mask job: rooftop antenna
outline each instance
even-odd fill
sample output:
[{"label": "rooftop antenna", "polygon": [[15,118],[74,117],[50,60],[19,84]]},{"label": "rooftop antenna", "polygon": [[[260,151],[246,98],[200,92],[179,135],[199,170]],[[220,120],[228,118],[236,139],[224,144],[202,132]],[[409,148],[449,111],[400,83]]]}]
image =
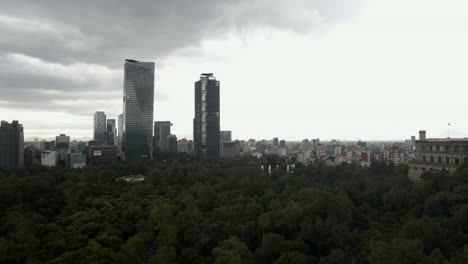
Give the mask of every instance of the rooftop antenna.
[{"label": "rooftop antenna", "polygon": [[448,137],[447,137],[449,140],[450,136],[450,131],[451,123],[448,123]]}]

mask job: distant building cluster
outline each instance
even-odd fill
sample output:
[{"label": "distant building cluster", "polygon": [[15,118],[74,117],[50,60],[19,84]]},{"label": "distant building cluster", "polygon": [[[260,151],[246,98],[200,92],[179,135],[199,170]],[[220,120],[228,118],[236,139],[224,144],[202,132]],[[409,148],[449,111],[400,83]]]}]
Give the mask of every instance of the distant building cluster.
[{"label": "distant building cluster", "polygon": [[369,143],[360,141],[356,142],[342,142],[335,140],[327,142],[321,142],[320,139],[305,139],[300,142],[288,142],[274,138],[271,140],[263,140],[257,141],[253,139],[246,141],[239,141],[240,151],[240,155],[245,156],[252,156],[257,158],[261,158],[266,155],[274,155],[286,158],[293,162],[301,163],[306,165],[315,163],[319,161],[331,166],[346,163],[359,163],[363,166],[369,166],[372,161],[382,161],[395,164],[406,164],[410,160],[414,158],[415,148],[415,141],[414,139],[403,142],[375,142]]},{"label": "distant building cluster", "polygon": [[17,121],[10,122],[2,121],[0,125],[0,169],[9,170],[29,166],[36,166],[82,168],[88,165],[104,165],[123,160],[135,161],[142,160],[160,160],[183,156],[199,159],[230,158],[246,156],[258,158],[271,155],[285,158],[292,164],[299,163],[307,165],[319,162],[332,166],[347,163],[357,163],[367,167],[374,161],[378,161],[396,165],[409,164],[408,178],[417,182],[424,172],[446,170],[451,171],[468,161],[468,138],[426,138],[426,131],[420,131],[418,141],[415,136],[403,142],[341,142],[337,140],[322,142],[318,139],[305,139],[299,142],[288,142],[284,139],[274,138],[270,140],[233,140],[232,131],[220,130],[220,81],[211,73],[203,73],[194,85],[194,99],[193,140],[180,139],[171,132],[172,121],[154,121],[154,96],[155,66],[154,62],[141,62],[134,60],[126,60],[124,64],[124,76],[122,112],[116,118],[109,118],[104,111],[95,111],[93,118],[93,140],[86,142],[71,140],[69,135],[63,134],[56,136],[54,140],[37,140],[24,142],[24,127]]},{"label": "distant building cluster", "polygon": [[154,121],[154,96],[155,62],[142,62],[134,60],[125,60],[124,69],[123,102],[122,113],[115,118],[111,118],[103,111],[95,111],[93,117],[93,139],[87,142],[71,141],[69,135],[63,134],[56,136],[55,140],[37,140],[24,142],[23,126],[17,121],[10,123],[2,121],[0,128],[0,169],[14,169],[26,166],[36,166],[82,168],[88,165],[103,165],[123,160],[135,161],[140,160],[165,159],[183,155],[200,159],[206,158],[235,157],[240,154],[240,145],[236,142],[231,141],[232,131],[220,131],[220,83],[212,73],[203,73],[195,84],[195,104],[193,124],[193,140],[181,139],[171,133],[172,121]]}]

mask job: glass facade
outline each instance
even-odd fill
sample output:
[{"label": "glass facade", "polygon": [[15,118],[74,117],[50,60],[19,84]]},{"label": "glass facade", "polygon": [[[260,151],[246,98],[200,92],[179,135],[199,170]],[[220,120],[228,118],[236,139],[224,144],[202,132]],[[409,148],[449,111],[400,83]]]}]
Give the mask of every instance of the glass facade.
[{"label": "glass facade", "polygon": [[154,152],[155,154],[168,152],[168,137],[171,133],[171,127],[173,124],[169,121],[158,121],[154,122]]},{"label": "glass facade", "polygon": [[154,74],[155,66],[154,62],[140,62],[132,60],[126,60],[125,64],[123,108],[124,112],[123,121],[123,149],[125,160],[143,160],[152,159],[153,151],[153,121],[154,99]]},{"label": "glass facade", "polygon": [[115,145],[116,145],[116,138],[117,134],[116,121],[115,119],[107,119],[107,144],[112,146]]},{"label": "glass facade", "polygon": [[118,144],[121,145],[122,145],[123,139],[123,114],[120,114],[118,117]]},{"label": "glass facade", "polygon": [[220,145],[220,82],[211,74],[202,74],[200,80],[195,83],[195,107],[194,130],[194,153],[197,158],[215,158],[220,157],[221,148]]},{"label": "glass facade", "polygon": [[105,112],[95,112],[94,117],[94,140],[97,140],[106,142],[107,138],[106,116]]}]

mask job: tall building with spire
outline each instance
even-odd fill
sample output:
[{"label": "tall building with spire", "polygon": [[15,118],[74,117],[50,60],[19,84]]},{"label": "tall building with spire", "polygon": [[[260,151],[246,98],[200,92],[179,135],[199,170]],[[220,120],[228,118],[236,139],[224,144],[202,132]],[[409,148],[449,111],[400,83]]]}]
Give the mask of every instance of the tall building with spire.
[{"label": "tall building with spire", "polygon": [[195,83],[195,116],[193,121],[194,137],[194,153],[196,158],[215,158],[220,157],[221,148],[220,145],[220,82],[216,79],[212,73],[205,73],[200,75],[200,80]]},{"label": "tall building with spire", "polygon": [[123,146],[124,158],[127,160],[145,160],[152,159],[153,153],[153,122],[154,100],[154,92],[155,62],[141,62],[133,60],[125,60],[123,108],[124,113],[123,120]]}]

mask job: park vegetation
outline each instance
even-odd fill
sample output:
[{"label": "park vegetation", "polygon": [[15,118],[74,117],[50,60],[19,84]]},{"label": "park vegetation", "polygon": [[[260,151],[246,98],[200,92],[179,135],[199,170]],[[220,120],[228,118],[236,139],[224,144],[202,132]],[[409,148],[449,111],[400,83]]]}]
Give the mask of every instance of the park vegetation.
[{"label": "park vegetation", "polygon": [[[461,168],[450,176],[447,172],[425,173],[423,183],[414,184],[407,180],[407,167],[374,163],[369,169],[355,164],[328,167],[321,164],[298,166],[288,174],[283,161],[270,157],[262,161],[249,159],[226,159],[206,161],[194,161],[180,160],[150,163],[130,163],[120,162],[112,165],[80,169],[48,168],[41,167],[0,172],[0,263],[169,263],[224,264],[259,263],[296,264],[307,263],[328,264],[387,263],[468,264],[468,167]],[[140,174],[147,176],[144,183],[128,183],[115,181],[117,177]],[[274,165],[271,175],[260,169],[262,165]]]}]

